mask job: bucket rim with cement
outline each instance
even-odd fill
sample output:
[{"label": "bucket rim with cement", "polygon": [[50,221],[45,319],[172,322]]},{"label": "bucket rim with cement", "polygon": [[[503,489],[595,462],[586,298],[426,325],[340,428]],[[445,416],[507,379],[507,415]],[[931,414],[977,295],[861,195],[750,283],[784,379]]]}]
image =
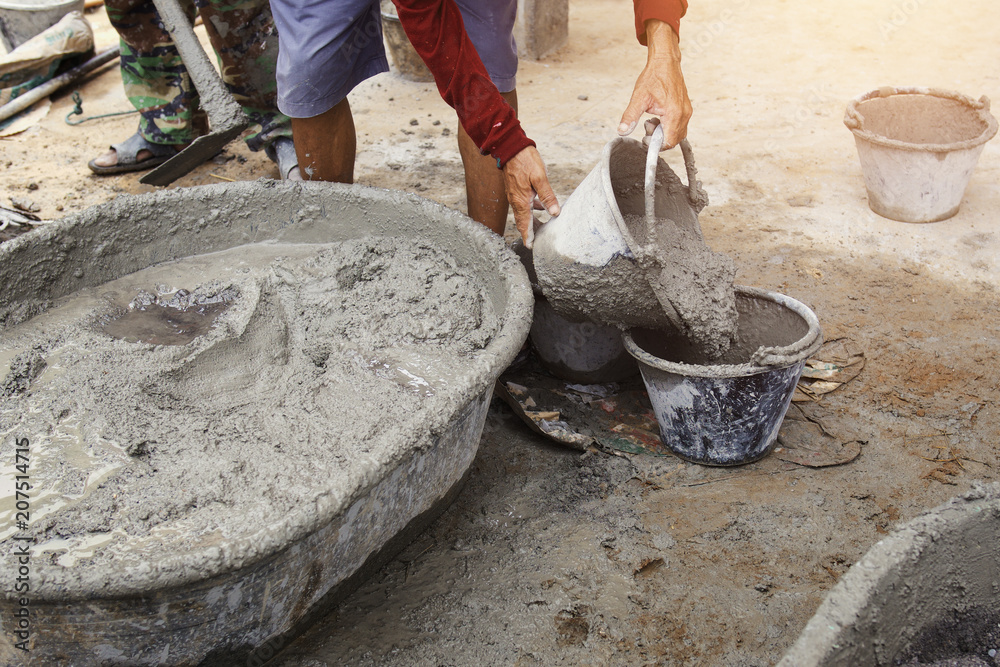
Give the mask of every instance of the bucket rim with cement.
[{"label": "bucket rim with cement", "polygon": [[[646,348],[684,358],[683,342],[667,333],[653,330],[628,330],[622,335],[626,350],[636,359],[659,426],[661,442],[678,458],[701,465],[725,467],[748,464],[766,457],[776,445],[778,432],[807,359],[823,342],[816,316],[804,304],[780,294],[754,288],[736,287],[740,347],[732,352],[735,358],[750,357],[747,362],[704,365],[671,361],[650,352]],[[759,340],[786,340],[793,337],[797,339],[786,345],[752,348]]]},{"label": "bucket rim with cement", "polygon": [[[153,264],[221,250],[252,242],[315,242],[319,233],[324,243],[375,235],[434,239],[439,248],[470,264],[488,260],[493,281],[483,287],[498,312],[499,326],[496,334],[468,365],[466,393],[473,398],[491,390],[497,377],[513,360],[528,335],[533,298],[524,268],[502,240],[464,215],[412,194],[357,185],[258,181],[208,185],[124,196],[62,219],[0,246],[0,280],[9,287],[0,293],[0,324],[10,327],[44,311],[59,297],[127,275]],[[323,497],[311,514],[297,514],[295,525],[265,526],[255,533],[229,540],[224,558],[212,548],[179,552],[146,571],[115,572],[112,567],[95,568],[80,580],[67,578],[60,567],[36,563],[32,598],[39,601],[101,598],[137,594],[150,590],[181,586],[263,561],[329,523],[359,497],[372,482],[358,478],[352,487]],[[388,465],[406,455],[413,442],[403,442],[372,458],[373,465]],[[450,424],[435,422],[428,425],[430,434],[444,432]],[[2,578],[5,595],[13,591],[13,578]],[[111,219],[129,227],[128,234],[107,222]],[[150,211],[171,211],[175,215],[149,215]],[[456,395],[452,411],[462,409]]]},{"label": "bucket rim with cement", "polygon": [[[679,144],[683,154],[688,184],[683,185],[660,155],[663,138],[662,128],[657,126],[647,148],[633,138],[617,137],[605,145],[598,162],[563,204],[561,213],[541,226],[534,237],[534,263],[542,291],[559,314],[570,319],[586,319],[614,326],[669,326],[684,331],[685,324],[671,302],[661,303],[649,286],[649,279],[639,260],[642,248],[628,227],[616,193],[616,183],[626,202],[635,203],[633,214],[649,219],[650,214],[679,220],[699,233],[697,214],[709,203],[698,179],[692,148],[686,139]],[[666,187],[674,179],[684,196],[674,196]]]},{"label": "bucket rim with cement", "polygon": [[[943,153],[977,147],[989,141],[998,133],[998,121],[990,112],[990,99],[984,95],[977,100],[959,92],[927,87],[897,87],[885,86],[858,96],[849,101],[845,115],[844,122],[855,136],[878,145],[903,150]],[[968,108],[983,125],[979,134],[958,140],[944,143],[921,143],[902,140],[890,137],[866,127],[866,119],[859,109],[863,103],[878,99],[885,99],[902,95],[917,95],[955,101]]]},{"label": "bucket rim with cement", "polygon": [[983,147],[997,132],[997,122],[990,112],[990,100],[984,96],[977,100],[957,92],[928,88],[906,87],[883,87],[849,101],[843,122],[853,132],[867,192],[869,207],[880,216],[907,223],[925,223],[943,221],[957,214]]},{"label": "bucket rim with cement", "polygon": [[801,317],[808,326],[808,331],[798,340],[786,346],[760,346],[745,363],[698,365],[671,361],[652,355],[637,344],[632,330],[623,331],[623,343],[630,354],[640,362],[654,368],[677,375],[720,378],[737,377],[755,373],[767,372],[770,368],[788,365],[803,361],[820,348],[823,339],[820,325],[817,317],[811,309],[796,299],[777,292],[746,286],[733,286],[737,295],[770,301],[788,309]]},{"label": "bucket rim with cement", "polygon": [[[647,145],[647,153],[644,184],[646,215],[648,219],[653,214],[654,189],[656,185],[656,172],[659,155],[664,143],[664,136],[662,126],[658,124],[652,135],[644,140]],[[601,187],[609,205],[609,210],[611,214],[628,252],[634,257],[639,245],[631,233],[618,205],[611,178],[610,168],[601,168]],[[679,142],[683,157],[688,181],[688,201],[695,213],[700,213],[708,203],[707,195],[697,179],[697,167],[690,142],[685,138]],[[600,167],[610,166],[611,155],[620,144],[626,142],[627,138],[619,136],[607,144],[602,151]]]},{"label": "bucket rim with cement", "polygon": [[869,549],[867,553],[843,575],[827,595],[796,641],[779,662],[777,667],[834,667],[840,665],[895,665],[902,654],[920,634],[937,620],[949,619],[962,610],[969,611],[984,607],[996,609],[997,574],[1000,570],[1000,556],[995,547],[1000,535],[1000,483],[984,484],[977,482],[970,491],[926,512],[897,528]]}]

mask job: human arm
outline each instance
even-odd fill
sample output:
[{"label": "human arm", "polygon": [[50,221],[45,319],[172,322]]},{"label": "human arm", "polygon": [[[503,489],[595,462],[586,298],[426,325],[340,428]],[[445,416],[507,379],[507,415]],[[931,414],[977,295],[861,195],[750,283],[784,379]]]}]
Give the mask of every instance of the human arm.
[{"label": "human arm", "polygon": [[678,33],[679,22],[686,9],[686,0],[635,0],[637,39],[648,47],[647,63],[637,79],[631,99],[622,117],[618,132],[623,136],[630,134],[636,127],[643,113],[647,112],[659,117],[665,132],[664,148],[670,148],[686,137],[688,122],[692,114],[692,106],[688,95],[681,68],[681,56]]},{"label": "human arm", "polygon": [[455,108],[462,126],[479,148],[497,159],[497,166],[503,169],[508,198],[513,208],[517,227],[528,246],[533,235],[532,203],[536,193],[552,215],[558,214],[559,206],[546,177],[544,165],[532,141],[524,133],[513,109],[502,97],[490,79],[483,64],[465,31],[460,12],[453,0],[393,0],[402,25],[411,42],[434,76],[439,92],[446,103]]}]

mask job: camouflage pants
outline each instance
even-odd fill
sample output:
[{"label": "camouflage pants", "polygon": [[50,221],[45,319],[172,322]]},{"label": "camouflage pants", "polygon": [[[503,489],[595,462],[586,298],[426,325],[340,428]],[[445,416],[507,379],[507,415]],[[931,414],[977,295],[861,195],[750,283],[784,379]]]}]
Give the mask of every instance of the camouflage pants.
[{"label": "camouflage pants", "polygon": [[[198,110],[198,95],[176,48],[161,22],[152,0],[106,0],[108,16],[121,38],[121,71],[126,95],[141,115],[139,131],[148,142],[159,144],[183,144],[192,141],[204,128],[204,114]],[[220,62],[223,81],[251,119],[253,132],[245,138],[249,148],[256,151],[280,136],[291,136],[290,118],[277,111],[275,71],[278,39],[272,20],[268,0],[180,0],[192,20],[196,11],[200,14]]]}]

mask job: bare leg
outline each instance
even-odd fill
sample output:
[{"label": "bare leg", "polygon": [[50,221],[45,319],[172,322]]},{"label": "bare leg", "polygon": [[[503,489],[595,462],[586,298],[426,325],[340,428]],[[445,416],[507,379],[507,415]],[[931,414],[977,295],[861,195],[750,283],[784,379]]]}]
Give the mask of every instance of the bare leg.
[{"label": "bare leg", "polygon": [[[110,167],[117,166],[118,162],[117,153],[113,148],[93,160],[94,164],[101,167]],[[140,163],[154,156],[149,150],[143,149],[136,153],[136,161]],[[187,145],[177,145],[177,151],[183,149]]]},{"label": "bare leg", "polygon": [[[504,184],[503,173],[497,166],[496,159],[488,155],[483,155],[459,123],[458,134],[458,144],[464,166],[469,216],[502,236],[505,228],[509,206]],[[501,94],[517,112],[517,99],[516,90]]]},{"label": "bare leg", "polygon": [[304,180],[314,180],[348,183],[353,183],[354,165],[356,153],[356,132],[349,103],[346,98],[326,112],[311,118],[292,118],[292,127],[296,152],[301,175]]}]

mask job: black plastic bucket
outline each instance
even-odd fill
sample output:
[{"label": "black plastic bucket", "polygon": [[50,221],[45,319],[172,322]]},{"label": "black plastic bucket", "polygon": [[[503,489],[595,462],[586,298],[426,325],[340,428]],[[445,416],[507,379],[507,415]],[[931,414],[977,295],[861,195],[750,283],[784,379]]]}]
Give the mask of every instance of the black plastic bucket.
[{"label": "black plastic bucket", "polygon": [[804,304],[782,294],[746,287],[737,287],[737,309],[739,313],[736,340],[721,360],[710,365],[692,364],[692,352],[683,340],[674,335],[652,330],[636,329],[626,332],[623,337],[626,349],[637,361],[660,427],[661,440],[678,457],[696,463],[715,466],[741,465],[761,459],[773,449],[780,426],[807,358],[820,347],[822,338],[817,318]]}]

